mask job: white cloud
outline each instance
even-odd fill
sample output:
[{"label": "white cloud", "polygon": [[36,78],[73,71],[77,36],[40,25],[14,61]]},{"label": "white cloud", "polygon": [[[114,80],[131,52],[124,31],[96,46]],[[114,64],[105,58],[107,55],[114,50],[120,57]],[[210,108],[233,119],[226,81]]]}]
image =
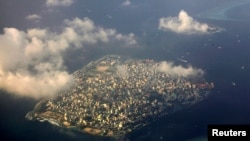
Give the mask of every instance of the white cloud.
[{"label": "white cloud", "polygon": [[67,50],[72,49],[84,48],[87,45],[93,45],[97,43],[110,44],[117,43],[130,45],[135,43],[134,34],[124,35],[120,34],[114,29],[106,29],[95,25],[93,21],[87,18],[82,19],[76,18],[72,20],[65,20],[64,25],[61,32],[53,32],[46,29],[33,28],[26,31],[22,31],[15,28],[4,28],[3,34],[0,34],[0,42],[1,46],[0,51],[0,88],[20,96],[29,96],[34,98],[38,98],[52,96],[65,87],[72,84],[72,76],[68,73],[64,62],[63,55]]},{"label": "white cloud", "polygon": [[136,36],[132,33],[131,33],[128,35],[116,34],[115,39],[118,40],[123,40],[126,44],[126,46],[131,46],[136,44],[137,43],[135,37]]},{"label": "white cloud", "polygon": [[220,31],[220,29],[209,25],[205,23],[201,23],[195,20],[190,16],[189,17],[188,13],[183,10],[182,9],[179,13],[178,17],[163,17],[159,19],[159,29],[164,31],[167,30],[178,33],[187,34],[203,34],[212,33]]},{"label": "white cloud", "polygon": [[194,68],[190,66],[186,68],[182,66],[178,65],[180,66],[174,66],[172,62],[168,62],[164,61],[160,63],[158,69],[159,72],[163,72],[169,74],[169,75],[173,75],[184,76],[184,77],[189,76],[195,76],[199,75],[199,76],[204,74],[204,71],[203,70]]},{"label": "white cloud", "polygon": [[73,4],[74,0],[47,0],[46,3],[46,5],[50,7],[63,6],[69,6]]},{"label": "white cloud", "polygon": [[131,5],[131,1],[129,0],[125,0],[122,4],[123,6],[127,6]]},{"label": "white cloud", "polygon": [[31,36],[27,33],[14,28],[5,28],[3,33],[0,37],[1,48],[0,51],[0,88],[12,93],[25,96],[29,96],[34,98],[38,98],[42,97],[51,96],[70,83],[72,80],[71,76],[67,73],[65,68],[63,64],[63,59],[60,53],[54,53],[49,49],[47,45],[48,41],[43,40],[44,36],[41,35],[39,29],[32,29],[33,35],[37,30],[38,36]]},{"label": "white cloud", "polygon": [[38,21],[42,18],[40,15],[34,14],[30,14],[32,15],[29,15],[25,17],[27,20],[31,20]]},{"label": "white cloud", "polygon": [[72,20],[65,20],[66,25],[68,25],[68,26],[63,33],[63,36],[68,40],[73,43],[76,47],[80,47],[83,46],[82,43],[89,44],[93,44],[98,42],[99,41],[103,42],[105,43],[118,41],[123,43],[123,45],[130,46],[136,44],[136,42],[135,37],[133,33],[127,34],[129,35],[124,35],[119,33],[114,29],[105,29],[101,27],[94,25],[93,21],[87,18],[82,19],[76,18]]}]

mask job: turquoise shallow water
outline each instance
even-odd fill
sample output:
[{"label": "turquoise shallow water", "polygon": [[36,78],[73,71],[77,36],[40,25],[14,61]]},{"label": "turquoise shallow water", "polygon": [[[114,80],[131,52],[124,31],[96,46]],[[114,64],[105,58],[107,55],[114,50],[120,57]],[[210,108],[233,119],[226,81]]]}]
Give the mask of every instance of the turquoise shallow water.
[{"label": "turquoise shallow water", "polygon": [[238,1],[232,1],[222,5],[218,5],[217,7],[214,7],[196,15],[197,17],[207,19],[225,21],[249,21],[249,16],[247,11],[242,11],[242,8],[249,9],[250,0],[240,0]]},{"label": "turquoise shallow water", "polygon": [[[78,8],[63,8],[62,14],[69,12],[70,14],[60,18],[69,18],[72,16],[78,16],[82,18],[88,16],[98,25],[109,28],[113,28],[122,33],[128,33],[132,32],[139,36],[143,36],[140,43],[141,48],[124,48],[114,47],[110,49],[104,48],[103,49],[97,48],[90,49],[84,52],[84,57],[86,57],[84,64],[99,57],[110,53],[142,58],[151,58],[158,61],[163,60],[173,60],[176,64],[189,65],[179,61],[175,58],[182,58],[186,60],[193,66],[204,69],[206,73],[205,77],[207,81],[215,83],[215,88],[208,99],[194,106],[166,117],[140,130],[128,135],[127,140],[132,141],[143,141],[147,140],[160,141],[164,140],[173,141],[178,141],[197,140],[206,138],[208,124],[250,124],[249,104],[250,94],[249,80],[250,76],[250,46],[249,0],[231,0],[233,3],[215,4],[214,8],[206,10],[207,6],[199,8],[206,11],[192,15],[192,10],[199,11],[194,6],[194,10],[187,5],[178,6],[174,1],[167,5],[153,1],[149,4],[143,2],[140,9],[132,7],[128,10],[118,7],[113,12],[109,5],[114,6],[110,3],[102,3],[109,6],[99,8],[91,13],[87,13],[86,8],[91,9],[95,9],[97,1],[84,4],[76,4]],[[0,92],[0,123],[1,141],[25,141],[29,140],[36,141],[56,141],[54,140],[67,141],[71,140],[80,141],[101,141],[114,140],[109,138],[101,138],[59,128],[47,123],[26,120],[25,115],[28,111],[32,110],[37,101],[32,99],[15,97],[4,92]],[[189,36],[176,34],[157,30],[159,17],[176,16],[181,9],[186,10],[194,19],[220,27],[224,28],[225,32],[209,35],[199,36]],[[34,25],[28,20],[24,20],[25,16],[32,13],[39,14],[32,10],[27,11],[20,7],[14,11],[12,6],[13,0],[10,0],[10,7],[6,6],[6,12],[3,11],[1,29],[5,27],[14,27],[26,31],[26,27],[42,27],[49,28],[53,24],[52,28],[62,25],[54,14],[46,14],[50,18],[42,17],[44,18],[40,24]],[[68,60],[67,64],[70,68],[71,72],[79,68],[79,60]],[[115,18],[111,20],[103,16],[105,13],[110,14]],[[25,3],[21,2],[17,6],[27,5]],[[82,53],[78,51],[72,58]],[[44,1],[36,5],[44,5]],[[151,7],[152,3],[156,3],[155,7]],[[31,8],[38,8],[35,6],[28,6]],[[132,1],[132,3],[141,3],[141,2]],[[75,10],[75,13],[70,13]]]}]

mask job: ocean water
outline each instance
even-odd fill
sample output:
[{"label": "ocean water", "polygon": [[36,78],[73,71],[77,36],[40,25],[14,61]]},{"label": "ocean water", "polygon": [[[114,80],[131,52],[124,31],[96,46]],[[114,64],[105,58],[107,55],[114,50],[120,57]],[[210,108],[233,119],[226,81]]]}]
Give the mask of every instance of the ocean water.
[{"label": "ocean water", "polygon": [[[204,77],[207,81],[216,83],[214,88],[207,99],[193,106],[175,113],[167,116],[145,127],[126,136],[123,140],[134,141],[142,141],[146,140],[159,141],[163,140],[176,141],[206,140],[208,124],[250,124],[250,118],[249,108],[250,90],[249,84],[250,72],[250,56],[249,58],[250,48],[249,29],[244,28],[249,26],[249,22],[231,21],[211,21],[207,20],[207,22],[212,22],[219,26],[225,27],[226,31],[221,33],[200,37],[194,37],[178,36],[173,34],[165,33],[161,33],[155,37],[148,37],[149,41],[144,50],[137,50],[132,53],[128,51],[124,53],[133,57],[144,58],[151,58],[157,60],[170,60],[178,64],[186,66],[189,65],[182,62],[179,62],[175,59],[182,56],[193,66],[204,69],[206,73]],[[25,114],[32,109],[37,101],[30,99],[17,97],[2,91],[0,93],[0,129],[1,135],[0,140],[7,141],[25,141],[29,140],[38,141],[50,141],[59,140],[63,141],[74,140],[78,141],[82,140],[97,141],[115,140],[115,139],[96,137],[78,132],[60,128],[47,123],[42,123],[35,121],[29,121],[25,119]],[[106,52],[97,54],[95,57],[110,53],[115,54],[120,52],[117,50],[106,50]],[[172,35],[172,43],[165,40]],[[176,43],[177,39],[180,42]]]}]

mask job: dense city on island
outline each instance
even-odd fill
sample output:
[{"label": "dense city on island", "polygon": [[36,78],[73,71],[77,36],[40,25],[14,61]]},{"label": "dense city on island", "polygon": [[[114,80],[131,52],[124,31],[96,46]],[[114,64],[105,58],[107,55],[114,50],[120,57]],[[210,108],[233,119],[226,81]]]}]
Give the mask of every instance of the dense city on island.
[{"label": "dense city on island", "polygon": [[149,124],[153,121],[159,118],[175,111],[192,105],[204,99],[208,94],[210,89],[214,87],[213,83],[206,83],[201,77],[195,78],[195,76],[185,76],[173,75],[158,71],[159,63],[149,59],[139,60],[124,58],[119,56],[109,55],[90,63],[81,69],[73,73],[76,83],[71,89],[61,93],[54,99],[40,101],[35,107],[33,111],[30,112],[25,116],[29,119],[34,119],[42,121],[46,120],[59,126],[76,128],[84,132],[96,135],[107,136],[118,136],[123,135]]}]

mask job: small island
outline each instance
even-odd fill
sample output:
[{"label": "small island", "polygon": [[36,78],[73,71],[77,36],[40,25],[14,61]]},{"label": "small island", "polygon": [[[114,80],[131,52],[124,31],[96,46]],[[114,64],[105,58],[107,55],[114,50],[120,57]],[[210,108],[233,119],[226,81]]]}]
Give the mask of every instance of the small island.
[{"label": "small island", "polygon": [[59,93],[54,99],[42,100],[36,104],[33,111],[28,112],[25,118],[32,120],[47,121],[55,125],[68,128],[75,128],[83,132],[95,135],[106,136],[122,136],[128,133],[145,126],[162,117],[184,108],[188,107],[206,98],[210,90],[214,87],[214,83],[209,83],[204,80],[201,75],[181,75],[160,71],[159,68],[161,64],[149,59],[132,59],[128,57],[124,57],[115,55],[108,55],[96,61],[91,62],[87,65],[72,74],[75,79],[75,83],[69,90]]}]

